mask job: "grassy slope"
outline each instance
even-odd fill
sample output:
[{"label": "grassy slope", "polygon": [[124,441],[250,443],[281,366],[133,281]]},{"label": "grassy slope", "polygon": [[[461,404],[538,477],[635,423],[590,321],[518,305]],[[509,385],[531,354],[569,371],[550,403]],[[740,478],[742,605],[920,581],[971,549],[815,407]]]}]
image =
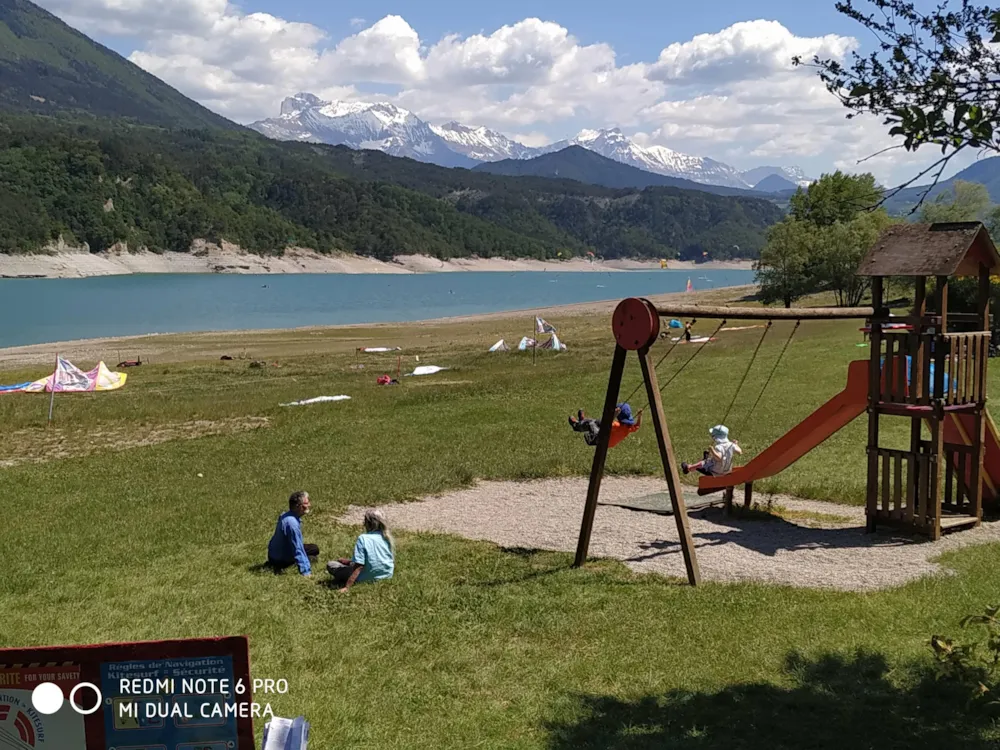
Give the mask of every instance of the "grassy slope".
[{"label": "grassy slope", "polygon": [[[272,702],[278,715],[307,715],[319,748],[804,748],[876,747],[883,748],[987,748],[991,730],[951,699],[918,684],[930,634],[957,631],[957,618],[994,597],[996,548],[971,549],[947,558],[959,575],[917,582],[893,592],[857,595],[746,585],[706,585],[696,591],[607,562],[572,571],[570,555],[511,551],[449,537],[400,533],[397,579],[342,597],[315,580],[252,573],[289,491],[308,488],[318,509],[306,531],[328,557],[346,553],[357,531],[330,520],[349,504],[402,501],[467,483],[475,477],[523,478],[586,473],[591,453],[564,424],[567,412],[600,404],[611,353],[606,316],[551,318],[572,350],[556,356],[486,356],[481,351],[500,336],[517,340],[524,320],[246,336],[178,337],[176,359],[185,360],[196,347],[207,355],[196,362],[159,362],[130,372],[129,385],[117,393],[56,397],[56,429],[109,432],[126,441],[167,422],[266,415],[270,427],[229,437],[209,437],[0,470],[0,509],[12,522],[0,539],[0,646],[249,633],[254,676],[289,679],[291,693]],[[843,386],[847,361],[867,354],[852,323],[805,323],[751,426],[741,419],[782,343],[780,334],[765,344],[730,423],[746,447],[763,445]],[[733,333],[695,360],[665,393],[674,445],[686,456],[701,451],[706,427],[720,419],[760,331]],[[864,483],[864,426],[861,419],[764,488],[857,503]],[[432,380],[379,389],[373,378],[396,360],[372,358],[364,372],[352,368],[360,344],[405,345],[407,354],[456,369]],[[4,458],[34,451],[45,437],[43,396],[0,398]],[[657,474],[654,435],[644,429],[612,453],[609,471]],[[285,410],[279,402],[343,391],[352,402]],[[216,358],[247,346],[252,356],[282,363],[262,372]],[[34,369],[2,373],[2,383],[43,374]],[[660,369],[664,379],[684,362],[672,356]],[[633,361],[625,379],[629,390],[639,374]]]},{"label": "grassy slope", "polygon": [[165,126],[238,128],[235,124],[203,107],[111,50],[93,41],[38,6],[25,0],[1,0],[0,5],[0,109],[12,109],[20,111],[86,113],[101,117],[129,118],[147,124]]}]

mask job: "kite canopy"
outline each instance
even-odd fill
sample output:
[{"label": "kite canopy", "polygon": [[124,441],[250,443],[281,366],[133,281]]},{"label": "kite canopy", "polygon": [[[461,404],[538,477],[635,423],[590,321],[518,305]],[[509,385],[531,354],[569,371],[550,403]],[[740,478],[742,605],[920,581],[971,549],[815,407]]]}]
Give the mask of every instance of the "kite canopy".
[{"label": "kite canopy", "polygon": [[505,352],[510,350],[504,339],[501,339],[493,345],[489,350],[489,352],[494,352],[503,351]]},{"label": "kite canopy", "polygon": [[549,340],[539,345],[539,348],[545,350],[562,351],[566,349],[566,347],[554,332]]},{"label": "kite canopy", "polygon": [[83,372],[67,360],[60,357],[55,372],[49,376],[25,385],[18,390],[22,392],[87,392],[115,390],[123,386],[127,378],[127,373],[111,372],[102,361],[93,369],[88,372]]}]

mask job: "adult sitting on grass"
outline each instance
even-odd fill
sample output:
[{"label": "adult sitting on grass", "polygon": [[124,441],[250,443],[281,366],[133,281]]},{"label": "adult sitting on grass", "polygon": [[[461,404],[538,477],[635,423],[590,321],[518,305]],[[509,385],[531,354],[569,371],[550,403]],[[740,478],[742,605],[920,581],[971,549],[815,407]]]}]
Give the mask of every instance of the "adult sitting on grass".
[{"label": "adult sitting on grass", "polygon": [[289,498],[289,510],[279,517],[275,531],[268,545],[268,564],[277,573],[296,564],[302,576],[311,576],[311,566],[310,557],[316,557],[320,554],[317,544],[304,544],[301,529],[301,519],[310,512],[310,498],[306,491],[295,491]]},{"label": "adult sitting on grass", "polygon": [[372,509],[365,512],[363,521],[364,531],[357,539],[351,559],[342,558],[327,563],[327,568],[335,583],[342,586],[340,592],[346,592],[356,583],[364,583],[392,578],[394,571],[395,542],[380,511]]}]

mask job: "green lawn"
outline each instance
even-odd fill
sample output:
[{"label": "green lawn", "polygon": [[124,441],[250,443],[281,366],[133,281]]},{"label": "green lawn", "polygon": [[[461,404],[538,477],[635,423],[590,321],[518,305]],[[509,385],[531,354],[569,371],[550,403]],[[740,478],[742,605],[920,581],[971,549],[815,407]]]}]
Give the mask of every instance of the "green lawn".
[{"label": "green lawn", "polygon": [[[305,528],[326,559],[347,554],[358,531],[332,521],[348,506],[410,500],[482,479],[519,479],[586,474],[592,453],[565,424],[576,408],[600,411],[612,349],[607,315],[550,318],[571,348],[568,353],[485,355],[495,338],[520,339],[524,320],[240,336],[200,339],[194,360],[191,337],[175,337],[175,353],[130,371],[128,385],[115,393],[57,396],[54,427],[45,428],[48,395],[0,397],[0,467],[1,503],[6,529],[0,536],[0,647],[247,634],[254,677],[287,678],[291,692],[271,702],[276,715],[308,717],[318,750],[338,748],[997,748],[1000,730],[926,675],[931,634],[959,634],[958,619],[996,600],[997,547],[977,547],[946,557],[958,575],[920,581],[890,592],[857,595],[753,585],[686,584],[632,573],[610,560],[571,570],[571,555],[514,550],[442,536],[398,533],[398,574],[393,581],[339,595],[322,581],[256,572],[276,517],[295,488],[309,490],[315,509]],[[751,421],[745,418],[792,325],[778,322],[768,336],[727,424],[752,455],[844,386],[848,361],[869,356],[855,322],[804,322]],[[683,457],[701,455],[709,427],[722,419],[761,330],[720,334],[665,391],[665,405],[676,448]],[[865,423],[862,418],[759,490],[858,504],[863,494]],[[378,388],[375,375],[395,367],[394,357],[353,354],[360,341],[404,345],[404,371],[419,361],[453,368],[429,379],[406,378],[400,387]],[[654,434],[645,428],[612,452],[607,470],[619,474],[659,474]],[[280,367],[249,369],[247,361],[218,362],[218,352],[237,354],[244,345]],[[353,397],[344,403],[282,409],[281,402],[342,392]],[[681,346],[660,366],[661,383],[685,362],[692,348]],[[1,372],[0,383],[42,376],[45,366]],[[639,382],[634,358],[626,374],[625,393]],[[266,418],[266,425],[246,429],[249,418]]]}]

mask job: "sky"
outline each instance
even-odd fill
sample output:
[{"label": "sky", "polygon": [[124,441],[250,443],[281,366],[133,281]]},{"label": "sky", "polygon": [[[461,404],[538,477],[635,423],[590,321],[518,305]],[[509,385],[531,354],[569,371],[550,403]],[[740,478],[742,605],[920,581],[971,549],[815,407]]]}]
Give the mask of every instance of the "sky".
[{"label": "sky", "polygon": [[[45,8],[214,111],[243,124],[278,115],[282,99],[303,91],[331,100],[389,101],[434,124],[452,121],[487,126],[528,145],[541,145],[576,135],[582,129],[617,127],[641,145],[661,145],[686,154],[710,157],[742,169],[758,166],[800,166],[812,177],[835,170],[870,171],[887,186],[904,182],[937,157],[929,148],[912,155],[900,149],[866,159],[893,144],[877,117],[846,119],[846,111],[811,70],[790,65],[793,55],[848,60],[853,52],[870,52],[873,40],[865,28],[836,12],[833,0],[628,0],[619,3],[572,0],[508,0],[486,4],[454,0],[247,0],[239,5],[225,0],[36,0]],[[967,165],[975,155],[955,160],[951,173]]]}]

